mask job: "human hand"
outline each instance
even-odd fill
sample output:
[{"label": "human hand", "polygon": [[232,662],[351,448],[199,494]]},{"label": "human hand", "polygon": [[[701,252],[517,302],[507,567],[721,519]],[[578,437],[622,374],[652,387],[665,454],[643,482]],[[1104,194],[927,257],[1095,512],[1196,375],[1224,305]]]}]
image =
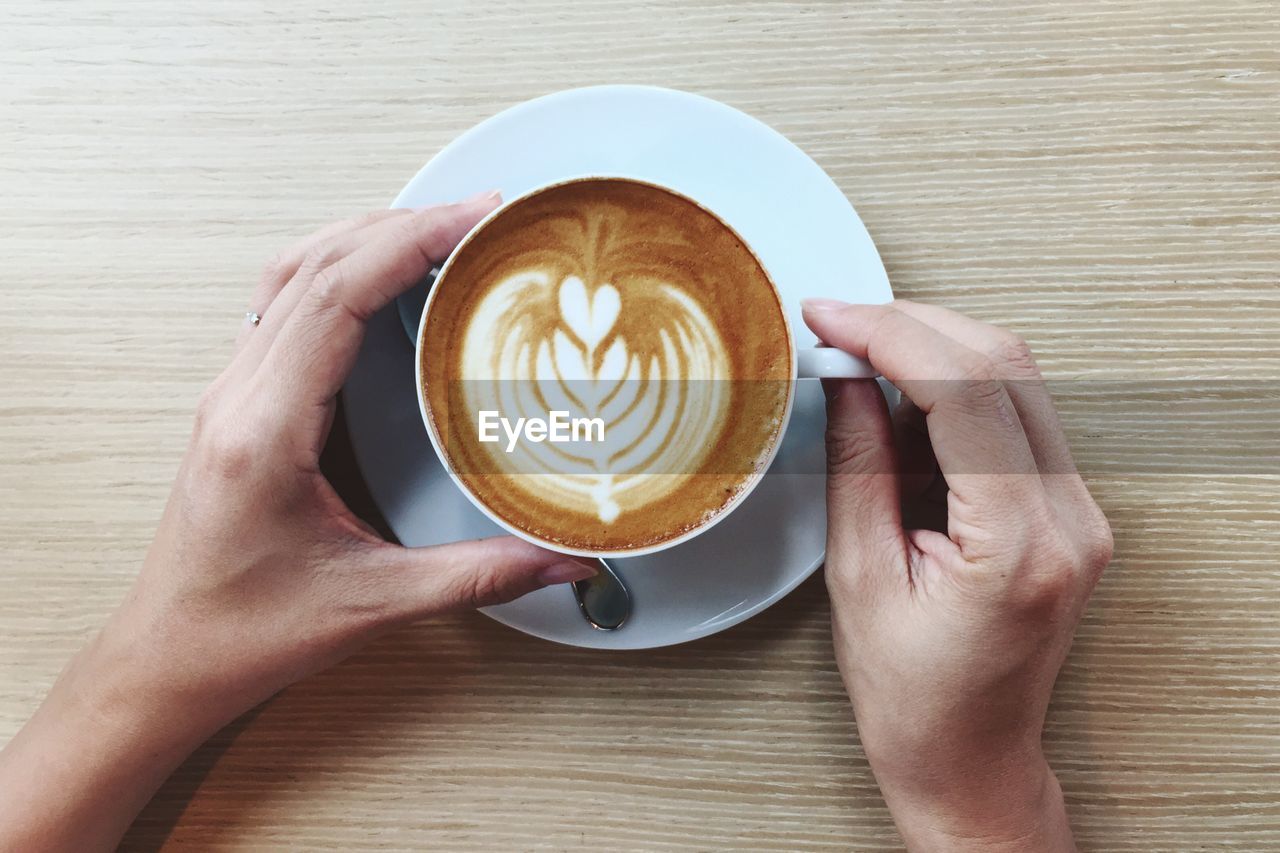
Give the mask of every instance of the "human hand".
[{"label": "human hand", "polygon": [[319,470],[319,457],[335,413],[335,397],[356,358],[367,318],[424,277],[498,200],[496,193],[470,202],[420,212],[382,211],[328,228],[272,261],[250,303],[263,318],[259,326],[244,325],[233,360],[200,400],[193,437],[154,543],[132,594],[110,627],[165,650],[167,671],[176,671],[174,657],[182,657],[182,689],[234,715],[304,675],[333,663],[381,630],[442,612],[506,602],[541,586],[591,576],[591,567],[508,536],[414,550],[386,543],[349,511]]},{"label": "human hand", "polygon": [[479,219],[499,203],[497,193],[423,212],[383,211],[327,227],[272,261],[250,303],[262,324],[242,330],[232,361],[201,398],[191,441],[154,540],[135,585],[99,636],[71,663],[36,716],[0,755],[0,845],[0,849],[109,849],[157,785],[190,750],[231,719],[296,680],[336,662],[379,633],[432,614],[508,601],[542,586],[590,577],[593,567],[506,536],[414,550],[385,542],[351,513],[319,470],[319,456],[335,414],[335,398],[357,355],[367,318],[424,277]]},{"label": "human hand", "polygon": [[[911,850],[1074,850],[1058,784],[1042,754],[1041,735],[1050,694],[1091,590],[1112,555],[1111,529],[1076,471],[1054,409],[1028,348],[1012,334],[944,309],[902,301],[884,306],[859,306],[814,299],[805,303],[804,320],[823,342],[867,359],[910,400],[894,422],[874,381],[828,382],[829,525],[826,576],[832,603],[835,650],[868,759],[903,837]],[[945,482],[945,531],[904,528],[903,502],[921,490],[920,472],[936,466]],[[900,457],[913,449],[925,451],[924,461]]]}]

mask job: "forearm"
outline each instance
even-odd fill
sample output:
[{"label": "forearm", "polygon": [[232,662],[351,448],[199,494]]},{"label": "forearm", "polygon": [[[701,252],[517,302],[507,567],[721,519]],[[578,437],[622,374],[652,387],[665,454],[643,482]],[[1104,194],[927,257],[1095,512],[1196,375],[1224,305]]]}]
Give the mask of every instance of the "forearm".
[{"label": "forearm", "polygon": [[912,853],[981,851],[985,853],[1073,853],[1076,849],[1068,821],[1060,785],[1048,765],[1042,761],[992,790],[977,779],[963,781],[959,796],[937,797],[895,788],[892,782],[882,782],[882,790],[901,835]]},{"label": "forearm", "polygon": [[155,679],[142,655],[109,627],[74,658],[31,720],[0,753],[0,849],[54,851],[113,850],[135,817],[171,772],[223,722],[207,713],[192,714],[165,691],[164,681]]}]

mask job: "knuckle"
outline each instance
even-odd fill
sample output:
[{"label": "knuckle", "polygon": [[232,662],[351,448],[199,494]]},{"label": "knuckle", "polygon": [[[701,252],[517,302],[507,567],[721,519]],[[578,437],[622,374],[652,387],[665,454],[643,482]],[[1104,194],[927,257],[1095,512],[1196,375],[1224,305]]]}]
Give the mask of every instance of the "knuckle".
[{"label": "knuckle", "polygon": [[210,438],[206,451],[206,461],[210,470],[214,473],[226,479],[239,479],[248,473],[257,458],[257,450],[256,443],[244,433],[237,431],[222,430]]},{"label": "knuckle", "polygon": [[402,209],[377,209],[365,211],[354,216],[349,223],[349,230],[354,231],[377,223],[381,221],[385,218],[403,215],[406,211]]},{"label": "knuckle", "polygon": [[851,570],[846,561],[832,560],[829,556],[824,569],[824,577],[829,597],[834,608],[838,610],[861,607],[870,599],[867,581],[868,573]]},{"label": "knuckle", "polygon": [[339,301],[343,283],[343,274],[337,266],[329,266],[317,274],[310,288],[315,299],[324,305],[333,305]]},{"label": "knuckle", "polygon": [[949,384],[934,408],[951,409],[957,412],[968,413],[986,413],[995,412],[997,416],[1007,419],[1016,419],[1016,413],[1012,411],[1011,401],[1003,384],[991,376],[990,372],[975,368],[966,367],[965,371],[968,378]]},{"label": "knuckle", "polygon": [[1006,396],[1006,391],[1002,383],[992,377],[988,375],[979,376],[963,384],[962,389],[962,399],[971,404],[997,404],[1002,403]]},{"label": "knuckle", "polygon": [[1040,556],[1039,562],[1043,569],[1042,575],[1069,576],[1077,567],[1077,551],[1069,541],[1061,530],[1056,528],[1051,531],[1043,532],[1037,539],[1036,549]]},{"label": "knuckle", "polygon": [[308,249],[299,268],[313,274],[319,274],[338,259],[339,253],[335,244],[331,242],[326,242]]},{"label": "knuckle", "polygon": [[[396,598],[388,590],[388,584],[377,572],[345,570],[335,581],[334,586],[338,588],[339,594],[332,597],[331,604],[340,620],[359,630],[363,630],[393,623],[401,614]],[[368,547],[367,542],[351,548],[358,553],[360,547]]]},{"label": "knuckle", "polygon": [[1038,375],[1038,370],[1033,353],[1028,343],[1019,335],[994,326],[994,334],[991,346],[987,354],[989,358],[1002,373],[1018,376]]},{"label": "knuckle", "polygon": [[835,570],[829,559],[825,569],[825,583],[833,611],[837,612],[848,609],[856,605],[860,598],[861,587],[847,572]]},{"label": "knuckle", "polygon": [[1019,604],[1024,611],[1049,613],[1061,610],[1075,598],[1076,582],[1074,575],[1067,569],[1060,567],[1055,567],[1042,570],[1028,576],[1019,587]]},{"label": "knuckle", "polygon": [[977,352],[966,351],[964,355],[960,356],[958,365],[960,373],[965,379],[969,380],[969,384],[978,384],[996,381],[996,369],[994,363],[986,356]]},{"label": "knuckle", "polygon": [[415,216],[399,217],[397,221],[399,236],[404,239],[413,239],[422,233],[424,223],[429,227],[437,226],[442,215],[440,210],[436,208],[431,208]]},{"label": "knuckle", "polygon": [[260,441],[241,420],[227,416],[224,407],[219,407],[217,411],[211,412],[202,420],[196,440],[196,454],[201,469],[205,474],[224,479],[239,479],[245,476],[260,459]]},{"label": "knuckle", "polygon": [[464,573],[458,582],[460,586],[460,593],[459,598],[477,607],[485,607],[505,602],[511,598],[505,586],[500,580],[497,573],[488,571],[474,571]]},{"label": "knuckle", "polygon": [[1081,560],[1083,570],[1090,583],[1095,583],[1110,562],[1114,554],[1114,537],[1111,527],[1104,514],[1095,506],[1091,516],[1086,520],[1082,537]]},{"label": "knuckle", "polygon": [[1075,551],[1058,535],[1048,535],[1041,538],[1036,548],[1037,556],[1029,571],[1025,572],[1013,587],[1016,600],[1020,609],[1036,612],[1053,612],[1061,609],[1075,600],[1078,588]]},{"label": "knuckle", "polygon": [[868,336],[867,349],[869,357],[876,361],[876,354],[890,351],[898,346],[901,326],[904,315],[892,308],[885,308],[880,310],[874,321]]},{"label": "knuckle", "polygon": [[424,256],[428,254],[427,246],[435,242],[442,230],[449,223],[445,213],[438,210],[429,210],[416,216],[399,218],[395,239],[407,247],[416,247],[418,252]]},{"label": "knuckle", "polygon": [[202,391],[198,398],[195,406],[194,421],[194,430],[198,436],[206,431],[210,421],[218,410],[221,398],[220,382],[216,381]]},{"label": "knuckle", "polygon": [[273,284],[283,283],[292,274],[291,265],[288,254],[282,251],[275,254],[263,265],[261,279],[264,283]]},{"label": "knuckle", "polygon": [[1067,533],[1055,519],[1051,507],[1029,496],[1022,511],[1024,523],[1008,531],[1011,535],[989,545],[985,555],[990,571],[982,573],[988,583],[980,587],[1001,601],[1013,612],[1039,617],[1051,617],[1067,608],[1078,598],[1080,585],[1077,567],[1077,551]]},{"label": "knuckle", "polygon": [[829,422],[825,433],[828,474],[838,474],[861,470],[867,467],[867,460],[872,459],[879,448],[877,438],[865,430],[854,429],[837,423]]}]

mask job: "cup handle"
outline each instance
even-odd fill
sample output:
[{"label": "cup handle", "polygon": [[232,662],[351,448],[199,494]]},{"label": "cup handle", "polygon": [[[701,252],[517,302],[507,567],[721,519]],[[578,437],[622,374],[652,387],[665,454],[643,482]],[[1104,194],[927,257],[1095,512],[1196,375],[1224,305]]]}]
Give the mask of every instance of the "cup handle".
[{"label": "cup handle", "polygon": [[797,378],[841,378],[845,379],[860,378],[877,378],[881,374],[865,359],[857,357],[836,348],[824,347],[798,349],[797,354]]}]

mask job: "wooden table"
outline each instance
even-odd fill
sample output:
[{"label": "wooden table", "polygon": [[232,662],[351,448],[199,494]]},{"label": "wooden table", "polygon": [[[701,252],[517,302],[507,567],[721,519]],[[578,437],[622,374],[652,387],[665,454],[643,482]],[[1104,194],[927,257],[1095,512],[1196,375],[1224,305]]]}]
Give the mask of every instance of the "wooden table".
[{"label": "wooden table", "polygon": [[[19,728],[63,665],[122,596],[150,538],[187,435],[195,396],[222,366],[258,268],[273,249],[348,211],[384,206],[421,163],[459,132],[501,108],[553,90],[603,82],[651,82],[708,94],[765,119],[815,157],[851,197],[880,247],[897,292],[1011,326],[1031,340],[1053,382],[1079,459],[1116,530],[1117,557],[1096,593],[1058,687],[1046,736],[1083,850],[1280,850],[1280,474],[1273,459],[1280,355],[1280,7],[1260,2],[907,2],[592,2],[315,4],[139,2],[10,4],[0,14],[0,366],[0,572],[0,739]],[[714,638],[658,652],[611,654],[554,647],[468,614],[391,635],[336,669],[299,685],[209,743],[170,781],[128,837],[127,849],[889,849],[900,844],[864,760],[831,656],[824,589],[816,578],[768,613]]]}]

